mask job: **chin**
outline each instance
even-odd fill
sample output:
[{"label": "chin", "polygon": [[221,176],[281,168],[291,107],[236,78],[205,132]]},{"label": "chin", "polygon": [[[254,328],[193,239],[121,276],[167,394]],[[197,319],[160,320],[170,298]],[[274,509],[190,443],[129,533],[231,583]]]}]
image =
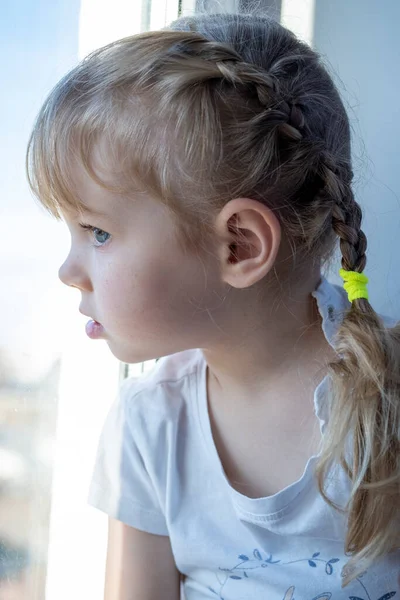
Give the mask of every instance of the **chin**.
[{"label": "chin", "polygon": [[136,364],[144,362],[158,358],[158,356],[150,356],[139,351],[135,352],[133,348],[128,349],[115,346],[109,341],[107,341],[108,346],[112,354],[120,361],[129,364]]},{"label": "chin", "polygon": [[111,352],[116,359],[122,362],[129,363],[140,362],[140,358],[138,361],[134,360],[135,361],[131,360],[132,356],[132,354],[122,350],[121,348],[115,347],[110,342],[106,342]]}]

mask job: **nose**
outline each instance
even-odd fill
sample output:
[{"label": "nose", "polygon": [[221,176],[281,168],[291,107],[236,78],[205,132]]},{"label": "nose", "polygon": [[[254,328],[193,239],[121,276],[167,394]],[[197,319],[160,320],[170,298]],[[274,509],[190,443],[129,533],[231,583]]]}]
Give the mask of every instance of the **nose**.
[{"label": "nose", "polygon": [[68,259],[66,259],[59,269],[58,274],[58,276],[62,283],[66,285],[70,285],[69,281],[68,271],[68,267],[67,263]]},{"label": "nose", "polygon": [[58,276],[62,283],[70,287],[75,287],[82,290],[86,290],[90,289],[90,281],[88,275],[86,274],[81,262],[78,257],[72,255],[71,251],[66,259],[59,269]]}]

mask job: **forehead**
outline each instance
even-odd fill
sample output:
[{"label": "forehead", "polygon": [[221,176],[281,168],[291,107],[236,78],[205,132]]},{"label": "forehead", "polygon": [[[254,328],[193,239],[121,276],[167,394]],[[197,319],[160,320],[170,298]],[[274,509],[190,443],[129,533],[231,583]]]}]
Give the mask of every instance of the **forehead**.
[{"label": "forehead", "polygon": [[159,226],[167,229],[170,220],[173,229],[174,227],[173,219],[166,205],[147,191],[130,174],[129,179],[122,173],[118,173],[121,167],[110,155],[104,141],[95,146],[86,166],[76,155],[69,162],[69,179],[72,195],[76,200],[76,207],[71,206],[66,210],[61,211],[63,215],[67,213],[67,218],[75,219],[80,216],[91,220],[90,224],[97,226],[92,220],[97,219],[100,225],[110,223],[117,224],[121,227],[134,223],[136,228],[142,229],[147,231],[152,223],[153,229]]},{"label": "forehead", "polygon": [[125,194],[118,190],[118,179],[103,168],[99,168],[98,165],[89,165],[93,172],[89,173],[87,169],[81,164],[75,162],[70,168],[71,193],[76,200],[76,207],[64,207],[62,213],[71,218],[80,215],[87,215],[96,218],[116,219],[120,216],[127,218],[130,213],[137,202],[138,198],[136,194],[128,197],[126,193]]},{"label": "forehead", "polygon": [[96,181],[87,171],[84,166],[75,165],[73,173],[73,193],[81,206],[80,210],[69,207],[65,207],[61,212],[66,221],[71,220],[72,223],[81,217],[90,224],[107,230],[107,227],[111,226],[120,231],[128,229],[141,237],[152,239],[163,232],[167,235],[175,233],[176,225],[172,214],[166,205],[147,192],[135,186],[133,182],[129,192],[119,192],[107,189],[106,184],[114,188],[118,187],[118,182],[108,172],[96,170],[94,175],[101,177],[102,182]]}]

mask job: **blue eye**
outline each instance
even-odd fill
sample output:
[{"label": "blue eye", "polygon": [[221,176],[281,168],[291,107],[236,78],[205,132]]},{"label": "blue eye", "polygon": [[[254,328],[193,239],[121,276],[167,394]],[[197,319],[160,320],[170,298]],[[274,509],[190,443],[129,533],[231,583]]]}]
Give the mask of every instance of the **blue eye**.
[{"label": "blue eye", "polygon": [[110,234],[96,227],[87,224],[79,223],[80,226],[84,229],[90,231],[93,235],[96,242],[99,242],[94,246],[104,246],[106,243],[110,238]]},{"label": "blue eye", "polygon": [[95,238],[97,242],[102,245],[107,242],[110,236],[111,235],[102,230],[97,228],[93,228],[92,230]]}]

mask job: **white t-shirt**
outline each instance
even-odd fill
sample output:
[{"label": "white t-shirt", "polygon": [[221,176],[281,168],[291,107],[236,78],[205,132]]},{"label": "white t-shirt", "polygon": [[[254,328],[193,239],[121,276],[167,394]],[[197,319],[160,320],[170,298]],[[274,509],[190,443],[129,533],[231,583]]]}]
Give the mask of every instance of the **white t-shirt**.
[{"label": "white t-shirt", "polygon": [[[400,552],[392,553],[343,589],[340,574],[347,559],[344,555],[345,517],[329,506],[319,495],[313,473],[316,457],[310,457],[301,478],[274,495],[256,499],[247,497],[234,489],[226,478],[212,437],[206,392],[206,364],[202,351],[197,348],[161,358],[149,372],[139,378],[131,377],[124,381],[107,417],[102,433],[89,494],[89,503],[114,518],[143,531],[169,536],[177,568],[184,576],[183,588],[186,600],[325,600],[386,600],[393,597],[400,599]],[[344,290],[323,279],[313,295],[317,300],[326,338],[330,342],[349,304]],[[328,494],[342,507],[347,501],[349,482],[341,468],[331,472]],[[315,409],[323,433],[328,416],[326,388],[328,382],[326,377],[315,391]],[[273,453],[267,456],[255,454],[253,461],[274,461]],[[150,562],[148,569],[149,576],[158,565]]]}]

